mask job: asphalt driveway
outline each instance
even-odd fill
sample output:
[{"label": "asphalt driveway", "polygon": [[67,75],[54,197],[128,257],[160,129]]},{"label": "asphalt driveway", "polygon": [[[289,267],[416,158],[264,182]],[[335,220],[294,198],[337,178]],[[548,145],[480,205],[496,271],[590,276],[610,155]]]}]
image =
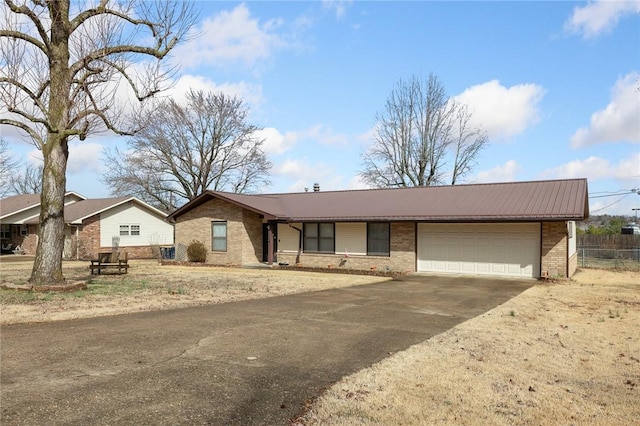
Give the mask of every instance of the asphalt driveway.
[{"label": "asphalt driveway", "polygon": [[1,424],[202,424],[283,425],[300,411],[304,403],[341,378],[488,310],[534,285],[535,281],[412,275],[384,283],[202,307],[49,323],[2,326],[0,337],[0,360]]}]

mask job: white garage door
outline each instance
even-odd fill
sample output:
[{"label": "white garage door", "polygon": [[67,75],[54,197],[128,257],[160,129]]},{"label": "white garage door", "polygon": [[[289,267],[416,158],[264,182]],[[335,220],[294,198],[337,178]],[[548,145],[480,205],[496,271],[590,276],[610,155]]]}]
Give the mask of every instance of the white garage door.
[{"label": "white garage door", "polygon": [[517,224],[418,224],[418,263],[417,268],[419,272],[436,272],[527,277],[538,277],[540,270],[540,225],[536,223]]}]

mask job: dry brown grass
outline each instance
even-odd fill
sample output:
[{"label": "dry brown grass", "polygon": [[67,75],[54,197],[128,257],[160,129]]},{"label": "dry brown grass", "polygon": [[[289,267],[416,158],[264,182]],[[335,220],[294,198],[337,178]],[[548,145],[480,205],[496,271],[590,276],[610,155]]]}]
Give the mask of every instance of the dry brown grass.
[{"label": "dry brown grass", "polygon": [[[353,425],[422,424],[637,424],[640,410],[640,272],[613,272],[601,270],[583,270],[570,282],[537,285],[497,308],[342,380],[324,394],[300,422],[307,424]],[[377,282],[386,278],[271,270],[252,270],[225,268],[160,266],[154,261],[133,261],[129,275],[88,277],[87,262],[64,262],[65,276],[70,279],[91,278],[88,291],[65,294],[21,294],[0,289],[0,323],[48,321],[209,304]],[[8,262],[4,258],[0,264],[0,281],[26,283],[31,267],[31,262]]]},{"label": "dry brown grass", "polygon": [[[64,276],[69,280],[88,280],[88,290],[62,294],[48,293],[19,292],[14,290],[0,290],[0,324],[52,321],[110,315],[152,310],[169,309],[268,297],[378,282],[390,279],[382,277],[318,273],[264,269],[257,270],[233,268],[174,266],[160,266],[155,260],[131,260],[129,274],[89,276],[88,262],[67,261],[63,263]],[[10,257],[0,260],[0,282],[10,282],[14,284],[26,284],[33,262],[15,261]]]},{"label": "dry brown grass", "polygon": [[640,273],[585,270],[576,275],[574,281],[551,284],[539,284],[497,308],[338,382],[321,397],[300,422],[306,424],[352,425],[425,424],[563,424],[620,425],[638,424],[640,414]]}]

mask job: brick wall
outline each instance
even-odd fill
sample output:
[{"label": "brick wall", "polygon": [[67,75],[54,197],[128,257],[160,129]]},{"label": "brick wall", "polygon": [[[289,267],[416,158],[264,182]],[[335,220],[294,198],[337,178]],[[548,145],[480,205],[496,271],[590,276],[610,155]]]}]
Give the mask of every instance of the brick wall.
[{"label": "brick wall", "polygon": [[[95,259],[100,251],[100,217],[99,214],[86,218],[78,229],[78,241],[77,243],[78,257],[85,260],[90,259]],[[111,251],[111,246],[108,250],[104,251]]]},{"label": "brick wall", "polygon": [[[84,220],[82,225],[78,229],[78,257],[83,260],[93,259],[97,258],[98,253],[103,252],[108,252],[112,251],[112,246],[101,246],[101,241],[100,234],[101,230],[100,223],[100,215],[98,214]],[[119,246],[119,252],[126,252],[129,259],[150,259],[159,258],[159,248],[151,245],[146,245],[142,246]]]},{"label": "brick wall", "polygon": [[391,256],[394,260],[394,269],[403,272],[415,272],[416,268],[416,224],[411,222],[398,222],[391,224]]},{"label": "brick wall", "polygon": [[[188,246],[191,241],[200,240],[209,250],[206,262],[211,264],[224,265],[230,264],[235,265],[258,262],[262,260],[262,221],[257,214],[245,210],[240,207],[218,199],[214,199],[194,208],[177,218],[175,226],[175,244]],[[211,221],[227,221],[227,252],[212,251],[211,226]]]},{"label": "brick wall", "polygon": [[243,223],[244,229],[241,234],[242,242],[242,264],[261,262],[263,259],[263,248],[262,239],[263,226],[262,219],[255,213],[244,209],[243,214]]},{"label": "brick wall", "polygon": [[[303,267],[348,269],[357,270],[370,270],[400,272],[411,272],[415,271],[416,260],[415,255],[415,223],[396,222],[391,224],[390,233],[390,256],[384,256],[346,255],[331,254],[301,253],[300,262]],[[294,266],[297,253],[278,253],[278,262],[284,262]]]},{"label": "brick wall", "polygon": [[567,227],[566,222],[542,222],[542,228],[541,261],[541,272],[543,277],[556,278],[566,278],[568,266],[567,263]]},{"label": "brick wall", "polygon": [[37,230],[39,225],[29,224],[27,227],[27,235],[22,235],[21,231],[22,227],[21,225],[11,225],[11,244],[19,246],[23,250],[25,255],[35,255],[37,247],[38,239]]}]

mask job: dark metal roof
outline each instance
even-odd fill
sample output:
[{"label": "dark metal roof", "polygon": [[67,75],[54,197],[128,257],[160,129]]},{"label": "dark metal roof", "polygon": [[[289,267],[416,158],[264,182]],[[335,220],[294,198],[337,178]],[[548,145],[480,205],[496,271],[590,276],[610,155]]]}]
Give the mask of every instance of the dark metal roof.
[{"label": "dark metal roof", "polygon": [[208,191],[172,213],[169,218],[174,219],[194,207],[214,198],[219,198],[263,215],[268,219],[296,222],[313,221],[427,221],[442,222],[481,221],[580,220],[589,217],[587,179],[558,180],[420,187],[383,189],[293,193],[279,194],[253,195]]}]

